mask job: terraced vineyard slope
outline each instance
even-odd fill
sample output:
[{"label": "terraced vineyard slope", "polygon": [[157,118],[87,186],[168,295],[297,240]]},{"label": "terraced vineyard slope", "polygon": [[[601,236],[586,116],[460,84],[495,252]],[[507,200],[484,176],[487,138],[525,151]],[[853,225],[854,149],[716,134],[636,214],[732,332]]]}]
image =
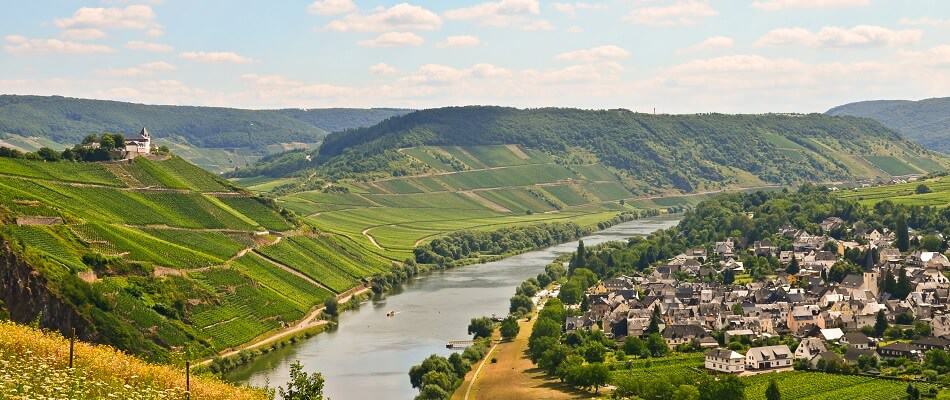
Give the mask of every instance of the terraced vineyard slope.
[{"label": "terraced vineyard slope", "polygon": [[625,187],[620,175],[598,163],[561,165],[547,153],[517,145],[490,145],[486,146],[424,146],[401,149],[397,152],[426,173],[417,175],[360,180],[344,179],[332,185],[339,191],[311,190],[284,195],[277,200],[282,207],[293,211],[321,230],[341,233],[366,250],[380,252],[399,259],[410,257],[414,248],[451,232],[466,230],[494,231],[500,228],[549,222],[575,222],[582,226],[595,226],[624,212],[635,213],[650,209],[664,209],[688,207],[707,197],[704,193],[690,196],[639,198]]},{"label": "terraced vineyard slope", "polygon": [[24,322],[39,320],[42,326],[67,332],[74,327],[85,340],[109,344],[153,360],[169,360],[174,352],[186,352],[193,358],[213,356],[262,337],[313,322],[325,299],[346,295],[361,288],[368,277],[387,271],[392,261],[375,253],[350,251],[348,237],[322,233],[303,225],[271,201],[251,195],[180,158],[148,159],[140,157],[130,161],[106,163],[46,162],[0,158],[0,249],[0,296],[15,321]]},{"label": "terraced vineyard slope", "polygon": [[865,205],[873,205],[886,200],[899,204],[938,207],[950,207],[950,176],[944,175],[912,182],[863,187],[837,191],[839,197],[855,200]]}]

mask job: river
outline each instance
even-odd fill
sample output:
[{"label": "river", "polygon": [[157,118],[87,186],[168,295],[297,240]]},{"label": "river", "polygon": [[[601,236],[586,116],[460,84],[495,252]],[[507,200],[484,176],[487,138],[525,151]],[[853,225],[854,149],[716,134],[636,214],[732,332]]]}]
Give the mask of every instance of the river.
[{"label": "river", "polygon": [[[470,319],[477,316],[506,315],[510,297],[521,282],[540,273],[557,255],[574,251],[577,245],[576,241],[488,263],[477,264],[429,274],[410,280],[394,293],[365,303],[358,310],[342,313],[337,329],[262,356],[248,364],[232,371],[225,378],[231,381],[259,386],[267,385],[274,387],[284,384],[289,376],[289,365],[299,359],[304,366],[304,371],[320,371],[326,380],[325,395],[334,400],[366,399],[397,400],[411,399],[418,393],[409,383],[408,370],[431,354],[449,355],[451,351],[444,347],[448,340],[469,339],[466,330]],[[623,223],[583,238],[586,246],[648,233],[675,225],[677,221],[674,217],[656,217]],[[390,310],[397,311],[394,317],[385,316]]]}]

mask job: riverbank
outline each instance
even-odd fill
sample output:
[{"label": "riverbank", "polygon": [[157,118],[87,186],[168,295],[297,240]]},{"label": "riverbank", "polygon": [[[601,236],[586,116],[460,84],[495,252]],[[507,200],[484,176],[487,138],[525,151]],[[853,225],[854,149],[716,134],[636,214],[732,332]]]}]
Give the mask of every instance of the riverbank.
[{"label": "riverbank", "polygon": [[[308,371],[320,371],[326,379],[326,394],[333,399],[405,399],[414,397],[416,392],[409,384],[408,369],[432,354],[449,355],[453,352],[445,348],[446,341],[469,338],[465,328],[473,316],[507,315],[508,301],[517,286],[526,279],[535,276],[559,255],[573,251],[578,243],[574,241],[545,249],[526,253],[495,262],[478,264],[443,271],[437,270],[411,279],[396,288],[387,296],[377,296],[356,310],[342,314],[336,328],[301,342],[270,352],[224,375],[231,382],[274,386],[284,384],[288,376],[290,363],[299,359]],[[676,217],[658,217],[627,222],[582,238],[589,245],[646,234],[675,225]]]},{"label": "riverbank", "polygon": [[549,377],[541,370],[535,366],[527,356],[528,340],[532,333],[537,312],[533,312],[530,319],[519,319],[519,333],[513,340],[499,342],[494,349],[483,361],[483,366],[468,373],[462,384],[453,394],[451,400],[517,400],[526,399],[569,400],[593,398],[592,394],[579,392]]}]

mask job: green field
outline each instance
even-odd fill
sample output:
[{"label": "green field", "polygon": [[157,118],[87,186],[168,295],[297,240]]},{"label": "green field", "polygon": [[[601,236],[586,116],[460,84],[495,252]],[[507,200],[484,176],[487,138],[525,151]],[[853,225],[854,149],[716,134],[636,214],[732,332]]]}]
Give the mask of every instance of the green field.
[{"label": "green field", "polygon": [[[950,175],[901,184],[880,185],[876,186],[852,189],[844,189],[837,192],[838,197],[856,200],[865,205],[872,205],[885,200],[891,201],[898,204],[943,207],[950,206]],[[921,184],[925,185],[930,189],[930,193],[917,194],[916,189]]]}]

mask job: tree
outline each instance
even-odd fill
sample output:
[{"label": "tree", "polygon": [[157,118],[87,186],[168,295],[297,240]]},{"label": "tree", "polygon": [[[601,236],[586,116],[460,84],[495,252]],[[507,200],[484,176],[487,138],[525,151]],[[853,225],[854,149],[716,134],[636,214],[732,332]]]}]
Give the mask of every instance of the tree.
[{"label": "tree", "polygon": [[800,270],[800,267],[797,259],[793,254],[792,258],[789,264],[786,269],[786,273],[793,275],[797,274]]},{"label": "tree", "polygon": [[726,268],[723,272],[723,282],[724,284],[729,285],[733,284],[735,280],[735,274],[734,270],[730,268]]},{"label": "tree", "polygon": [[663,338],[659,333],[653,333],[648,336],[646,343],[647,348],[652,356],[656,357],[660,357],[665,355],[669,353],[669,348],[666,342]]},{"label": "tree", "polygon": [[627,355],[634,356],[638,356],[642,354],[645,346],[642,340],[638,337],[630,335],[632,336],[626,336],[623,347],[624,351]]},{"label": "tree", "polygon": [[519,326],[516,319],[512,316],[509,316],[503,320],[500,327],[500,332],[502,336],[505,340],[511,340],[515,338],[518,334],[520,330]]},{"label": "tree", "polygon": [[781,395],[777,383],[774,379],[771,379],[767,388],[766,392],[766,396],[767,400],[781,400]]},{"label": "tree", "polygon": [[284,387],[277,388],[281,398],[285,400],[323,400],[324,379],[321,374],[316,372],[309,374],[303,371],[302,365],[299,361],[295,361],[290,367],[290,380],[287,384],[286,390]]},{"label": "tree", "polygon": [[897,282],[895,291],[891,293],[897,298],[900,299],[905,299],[913,290],[913,286],[903,266],[898,270]]},{"label": "tree", "polygon": [[324,312],[328,315],[332,317],[338,316],[339,310],[339,305],[337,300],[334,296],[324,301],[324,308],[325,306]]},{"label": "tree", "polygon": [[532,310],[534,305],[533,301],[529,297],[522,294],[514,295],[510,300],[509,312],[515,314],[515,313],[522,314],[528,313]]},{"label": "tree", "polygon": [[660,332],[659,326],[662,322],[662,319],[660,311],[660,306],[656,305],[651,316],[651,320],[645,333],[649,334],[656,333]]},{"label": "tree", "polygon": [[431,371],[435,371],[455,374],[456,370],[450,362],[446,358],[433,354],[432,354],[421,363],[410,368],[409,374],[412,387],[421,389],[423,385],[423,379],[425,375]]},{"label": "tree", "polygon": [[701,400],[745,400],[744,385],[735,375],[727,375],[716,379],[711,379],[707,380],[700,386]]},{"label": "tree", "polygon": [[888,327],[888,324],[884,310],[879,310],[876,316],[874,327],[874,332],[876,337],[881,337]]},{"label": "tree", "polygon": [[907,251],[909,248],[909,234],[907,225],[906,218],[903,213],[900,213],[897,219],[895,231],[896,237],[896,245],[899,250],[903,252]]},{"label": "tree", "polygon": [[927,234],[920,242],[920,246],[923,250],[935,252],[942,252],[944,249],[944,243],[942,239],[936,235],[932,234]]},{"label": "tree", "polygon": [[587,255],[586,250],[584,246],[583,240],[579,240],[577,249],[569,265],[571,271],[577,268],[582,268],[586,267],[587,263]]},{"label": "tree", "polygon": [[59,161],[61,158],[61,153],[57,152],[50,148],[46,147],[42,147],[37,151],[37,155],[41,158],[46,161]]},{"label": "tree", "polygon": [[897,290],[897,283],[895,278],[891,270],[887,269],[884,274],[884,278],[882,281],[880,291],[892,294]]},{"label": "tree", "polygon": [[108,134],[103,134],[100,143],[101,148],[107,151],[115,150],[117,144],[112,136]]},{"label": "tree", "polygon": [[494,322],[490,318],[486,317],[481,317],[479,318],[472,318],[468,327],[468,333],[474,336],[474,339],[485,338],[491,337],[492,333],[494,329]]},{"label": "tree", "polygon": [[679,386],[678,386],[672,395],[672,400],[700,400],[700,392],[696,387],[691,385],[684,384]]},{"label": "tree", "polygon": [[910,400],[918,400],[920,397],[920,393],[919,389],[915,386],[913,384],[909,383],[907,389],[906,388],[907,395],[907,399]]},{"label": "tree", "polygon": [[925,184],[921,183],[916,187],[915,192],[917,194],[922,194],[931,193],[932,190]]}]

